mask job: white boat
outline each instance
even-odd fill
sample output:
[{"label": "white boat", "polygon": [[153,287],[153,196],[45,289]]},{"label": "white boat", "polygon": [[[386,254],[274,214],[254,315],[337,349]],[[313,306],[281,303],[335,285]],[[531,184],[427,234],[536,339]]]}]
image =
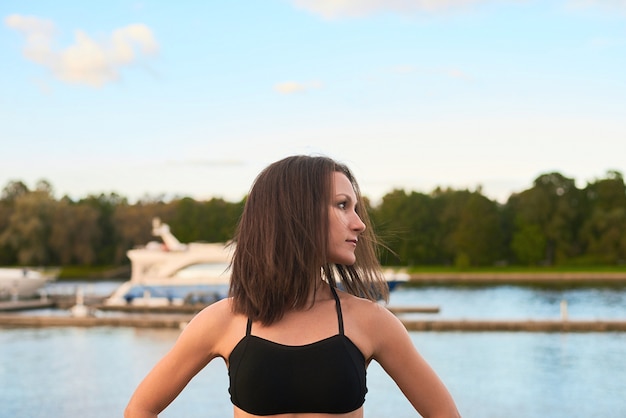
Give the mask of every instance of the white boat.
[{"label": "white boat", "polygon": [[153,222],[152,234],[161,238],[161,242],[152,241],[143,247],[129,250],[127,254],[131,262],[131,278],[117,289],[106,301],[106,305],[157,305],[178,304],[188,302],[210,302],[226,296],[230,277],[229,266],[232,248],[223,243],[196,243],[182,244],[172,233],[168,225],[155,218]]},{"label": "white boat", "polygon": [[30,268],[6,268],[0,268],[0,299],[12,299],[31,298],[37,296],[41,288],[43,288],[48,281],[54,280],[56,274],[47,274],[38,270]]},{"label": "white boat", "polygon": [[[131,279],[124,283],[105,301],[105,305],[116,306],[123,305],[158,306],[199,302],[209,303],[227,296],[230,277],[229,265],[234,247],[223,243],[196,243],[182,244],[172,233],[168,225],[154,218],[152,234],[161,238],[161,242],[153,241],[142,247],[129,250],[127,254],[131,262]],[[387,269],[384,273],[391,290],[408,280],[408,274]]]}]

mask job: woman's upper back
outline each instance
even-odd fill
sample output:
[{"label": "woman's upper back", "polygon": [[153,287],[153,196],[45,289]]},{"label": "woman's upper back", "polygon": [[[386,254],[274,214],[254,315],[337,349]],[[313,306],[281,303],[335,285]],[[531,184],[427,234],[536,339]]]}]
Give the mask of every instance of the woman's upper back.
[{"label": "woman's upper back", "polygon": [[[258,337],[284,345],[300,346],[313,343],[338,334],[338,321],[335,301],[329,290],[326,296],[320,296],[312,307],[289,312],[279,321],[267,327],[257,322],[252,323],[253,334]],[[184,332],[193,332],[197,339],[197,343],[210,352],[211,357],[223,357],[227,363],[233,349],[246,336],[247,317],[232,312],[232,298],[228,298],[211,305],[198,314]],[[341,305],[342,319],[345,334],[357,347],[367,362],[372,359],[378,346],[381,342],[379,336],[381,329],[390,321],[397,320],[384,306],[343,292],[337,291]]]},{"label": "woman's upper back", "polygon": [[272,415],[286,413],[312,413],[343,414],[358,410],[365,402],[366,386],[366,360],[360,351],[344,333],[341,304],[333,288],[336,311],[336,329],[333,335],[306,344],[288,345],[257,336],[252,329],[252,322],[248,320],[246,334],[234,348],[229,358],[230,393],[233,404],[250,414],[259,415]]}]

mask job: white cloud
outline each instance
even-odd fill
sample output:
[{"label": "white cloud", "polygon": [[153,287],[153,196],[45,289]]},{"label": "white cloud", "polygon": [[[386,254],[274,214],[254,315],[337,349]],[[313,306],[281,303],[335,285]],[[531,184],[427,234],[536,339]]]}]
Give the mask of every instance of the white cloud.
[{"label": "white cloud", "polygon": [[[292,0],[292,3],[301,8],[328,19],[348,17],[359,17],[388,12],[403,14],[446,12],[463,10],[475,5],[498,2],[503,3],[511,3],[522,2],[526,0]],[[566,3],[573,7],[598,7],[606,9],[619,10],[626,12],[626,0],[567,0]]]},{"label": "white cloud", "polygon": [[626,0],[569,0],[567,3],[568,8],[579,13],[585,13],[589,9],[596,9],[602,11],[602,12],[615,13],[619,16],[626,16]]},{"label": "white cloud", "polygon": [[65,82],[89,85],[95,87],[100,87],[109,82],[115,81],[120,78],[119,71],[121,67],[133,65],[138,62],[142,56],[155,55],[158,51],[159,47],[150,28],[143,24],[133,24],[113,30],[108,39],[97,41],[81,30],[76,30],[74,43],[61,50],[54,49],[55,27],[52,21],[32,16],[23,16],[14,14],[5,18],[5,25],[24,34],[26,38],[26,42],[23,52],[27,59],[49,69],[59,79]]},{"label": "white cloud", "polygon": [[274,85],[274,90],[282,94],[291,94],[303,92],[314,89],[318,89],[322,87],[322,83],[316,81],[306,82],[284,81],[286,82],[281,82]]},{"label": "white cloud", "polygon": [[358,17],[383,12],[407,13],[422,12],[435,12],[453,9],[463,8],[474,4],[478,4],[490,2],[490,0],[292,0],[295,5],[311,12],[322,16],[329,19],[343,17]]},{"label": "white cloud", "polygon": [[626,0],[570,0],[569,3],[575,6],[596,6],[613,8],[618,9],[626,9]]}]

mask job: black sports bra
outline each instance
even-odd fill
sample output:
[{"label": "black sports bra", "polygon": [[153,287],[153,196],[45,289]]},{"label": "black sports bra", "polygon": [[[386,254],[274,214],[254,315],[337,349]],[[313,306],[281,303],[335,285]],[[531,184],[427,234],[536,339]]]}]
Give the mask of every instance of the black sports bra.
[{"label": "black sports bra", "polygon": [[251,335],[252,320],[248,319],[246,334],[238,343],[231,353],[229,360],[230,395],[233,404],[248,413],[261,416],[288,413],[319,413],[340,414],[354,411],[363,405],[367,391],[366,382],[366,364],[364,356],[348,337],[344,335],[343,321],[340,302],[335,290],[331,287],[335,299],[340,333],[316,342],[300,346],[290,346],[277,343]]}]

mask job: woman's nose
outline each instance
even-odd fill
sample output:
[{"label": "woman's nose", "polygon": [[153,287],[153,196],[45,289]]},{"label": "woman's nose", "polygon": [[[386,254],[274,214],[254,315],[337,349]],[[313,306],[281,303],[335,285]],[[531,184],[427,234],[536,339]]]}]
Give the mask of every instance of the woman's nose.
[{"label": "woman's nose", "polygon": [[361,219],[359,215],[355,212],[354,213],[352,222],[352,226],[351,224],[353,230],[358,232],[361,233],[366,230],[366,226]]}]

